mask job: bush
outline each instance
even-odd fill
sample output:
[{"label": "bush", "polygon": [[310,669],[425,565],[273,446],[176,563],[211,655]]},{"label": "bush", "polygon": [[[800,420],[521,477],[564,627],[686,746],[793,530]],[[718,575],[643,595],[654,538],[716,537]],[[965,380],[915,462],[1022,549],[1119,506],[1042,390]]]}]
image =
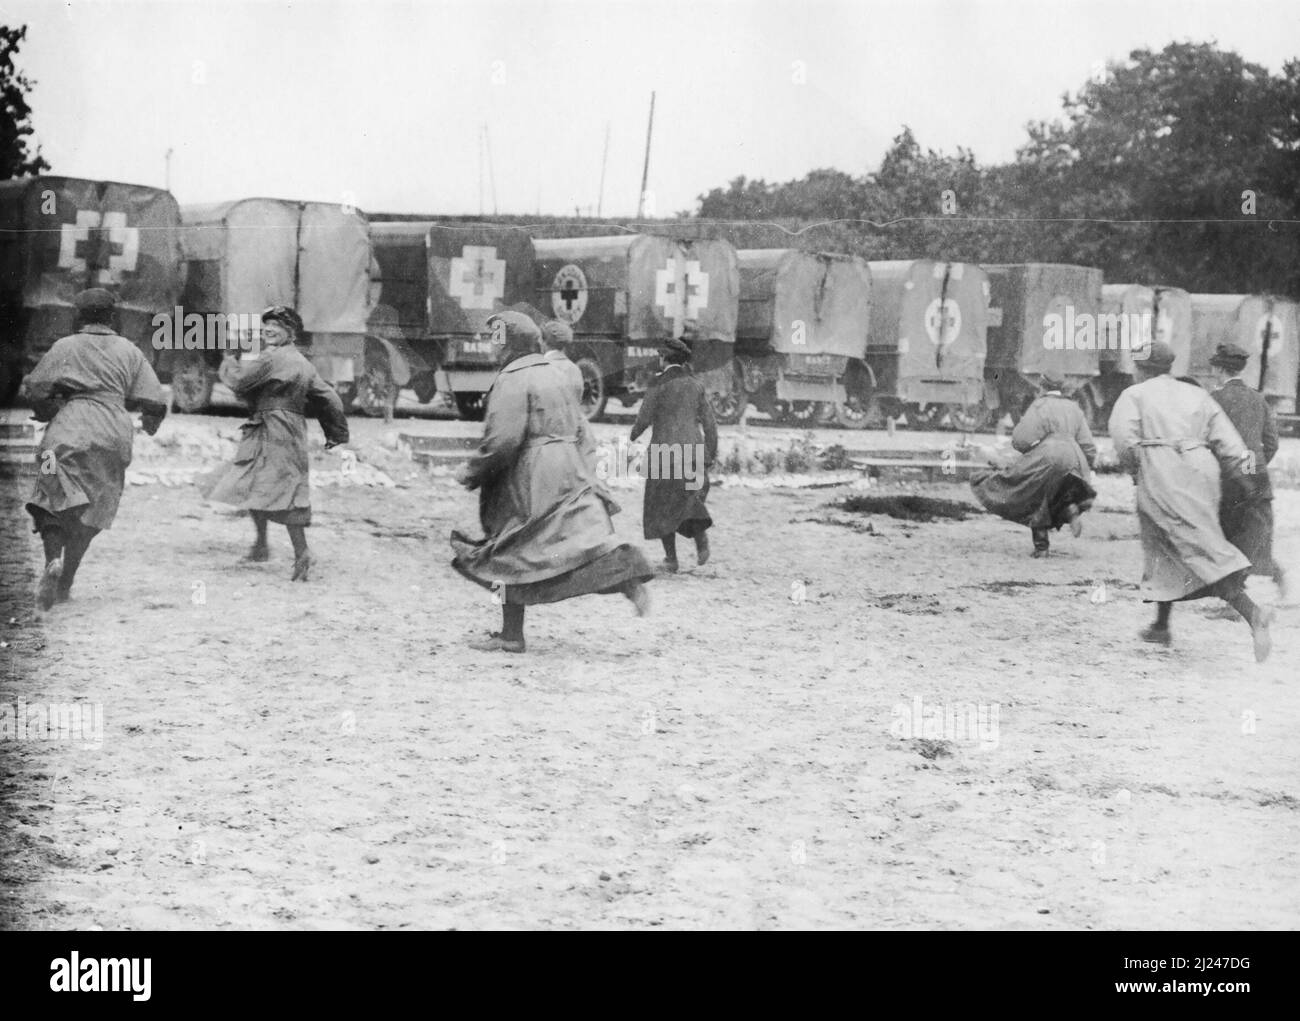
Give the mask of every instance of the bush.
[{"label": "bush", "polygon": [[844,447],[839,444],[834,444],[825,451],[821,460],[821,467],[827,471],[845,471],[853,468],[853,462]]}]

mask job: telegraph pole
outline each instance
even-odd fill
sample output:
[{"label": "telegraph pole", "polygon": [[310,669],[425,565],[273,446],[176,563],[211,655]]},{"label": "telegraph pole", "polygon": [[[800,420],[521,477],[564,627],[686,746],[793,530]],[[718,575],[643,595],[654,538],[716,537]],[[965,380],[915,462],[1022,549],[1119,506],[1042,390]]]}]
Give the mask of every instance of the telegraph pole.
[{"label": "telegraph pole", "polygon": [[648,180],[648,171],[650,156],[655,100],[655,92],[652,91],[651,98],[642,180],[637,212],[638,220],[643,216],[644,202]]}]

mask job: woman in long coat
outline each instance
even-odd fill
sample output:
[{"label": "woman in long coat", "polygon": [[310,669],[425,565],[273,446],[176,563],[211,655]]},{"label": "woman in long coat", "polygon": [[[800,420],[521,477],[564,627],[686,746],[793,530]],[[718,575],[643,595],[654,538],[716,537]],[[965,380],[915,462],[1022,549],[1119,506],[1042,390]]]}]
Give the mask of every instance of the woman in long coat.
[{"label": "woman in long coat", "polygon": [[1137,507],[1144,562],[1140,591],[1145,600],[1157,602],[1157,620],[1140,634],[1143,640],[1167,646],[1171,641],[1169,621],[1173,602],[1211,597],[1221,597],[1247,621],[1251,627],[1256,660],[1262,662],[1271,652],[1271,609],[1256,606],[1243,589],[1251,562],[1225,538],[1219,519],[1221,472],[1239,472],[1246,463],[1250,453],[1224,410],[1204,390],[1183,384],[1169,374],[1174,352],[1163,342],[1153,342],[1147,359],[1137,362],[1144,380],[1124,390],[1117,399],[1108,426],[1119,462],[1134,477],[1137,488]]},{"label": "woman in long coat", "polygon": [[631,434],[633,442],[649,427],[651,436],[646,458],[643,522],[645,539],[661,539],[665,555],[664,568],[669,573],[677,573],[676,535],[695,539],[698,564],[707,564],[710,554],[707,530],[713,524],[706,503],[709,487],[707,469],[715,463],[717,450],[717,428],[704,386],[690,371],[691,348],[681,339],[669,340],[660,351],[666,367],[659,373],[643,400]]},{"label": "woman in long coat", "polygon": [[42,611],[67,600],[79,566],[94,536],[114,523],[123,491],[126,469],[132,460],[134,427],[130,412],[140,409],[144,431],[153,436],[167,412],[166,398],[152,368],[135,345],[114,333],[110,325],[115,305],[113,294],[98,288],[82,292],[74,299],[78,312],[78,333],[57,340],[24,383],[37,418],[49,422],[39,447],[37,480],[27,508],[43,541],[46,563],[38,589],[38,603]]},{"label": "woman in long coat", "polygon": [[272,521],[286,526],[295,553],[292,581],[307,581],[312,562],[304,531],[311,523],[306,416],[316,417],[325,433],[326,449],[349,441],[349,426],[340,399],[295,345],[304,335],[301,317],[291,308],[276,305],[262,313],[261,343],[265,349],[257,360],[243,367],[231,357],[222,364],[222,380],[252,409],[233,462],[199,481],[200,491],[207,498],[250,510],[257,536],[247,559],[263,562],[269,558],[267,530]]},{"label": "woman in long coat", "polygon": [[971,484],[975,495],[988,511],[1031,529],[1034,557],[1046,556],[1050,548],[1049,530],[1068,524],[1076,537],[1082,533],[1081,514],[1090,508],[1097,495],[1091,485],[1091,469],[1096,457],[1096,446],[1079,405],[1062,394],[1064,379],[1047,376],[1043,379],[1044,393],[1028,408],[1012,434],[1012,446],[1021,456],[992,472],[972,475]]},{"label": "woman in long coat", "polygon": [[477,455],[463,467],[457,478],[467,488],[480,490],[479,511],[484,539],[472,540],[458,531],[452,532],[453,567],[471,582],[492,590],[503,611],[503,630],[469,646],[479,651],[525,652],[525,606],[556,602],[591,593],[622,594],[632,601],[639,615],[648,611],[649,599],[643,583],[654,575],[642,554],[616,536],[610,515],[618,510],[599,485],[587,453],[586,423],[562,374],[539,353],[540,330],[525,314],[507,310],[491,318],[494,342],[501,345],[501,368],[487,396],[484,433]]}]

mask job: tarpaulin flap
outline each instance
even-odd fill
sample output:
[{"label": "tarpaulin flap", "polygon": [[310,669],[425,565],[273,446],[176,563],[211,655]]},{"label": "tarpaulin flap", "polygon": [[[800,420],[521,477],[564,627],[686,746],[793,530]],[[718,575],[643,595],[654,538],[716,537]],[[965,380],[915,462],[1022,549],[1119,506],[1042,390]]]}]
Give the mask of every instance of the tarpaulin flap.
[{"label": "tarpaulin flap", "polygon": [[[1208,385],[1215,375],[1210,361],[1219,343],[1233,343],[1248,351],[1251,356],[1242,378],[1268,396],[1290,400],[1296,397],[1297,374],[1300,370],[1300,350],[1297,333],[1300,328],[1297,305],[1293,302],[1269,296],[1248,295],[1191,294],[1193,334],[1190,373]],[[1263,357],[1267,339],[1267,366]]]},{"label": "tarpaulin flap", "polygon": [[494,312],[533,302],[534,243],[524,230],[479,225],[459,226],[424,224],[427,252],[427,299],[429,331],[434,335],[473,335],[485,332],[487,320]]},{"label": "tarpaulin flap", "polygon": [[7,182],[0,193],[1,265],[5,301],[28,306],[67,305],[80,290],[102,286],[116,295],[122,308],[148,313],[172,309],[183,285],[179,236],[180,215],[174,198],[166,191],[138,185],[60,177],[39,177]]},{"label": "tarpaulin flap", "polygon": [[864,260],[849,256],[810,253],[791,249],[742,250],[738,254],[741,276],[740,337],[764,341],[772,350],[785,354],[830,354],[861,359],[865,353],[871,313],[871,274]]},{"label": "tarpaulin flap", "polygon": [[740,286],[735,248],[721,240],[679,240],[661,236],[633,235],[625,236],[537,241],[536,301],[543,310],[571,324],[576,334],[639,341],[652,341],[681,335],[689,328],[697,337],[731,344],[735,338]]},{"label": "tarpaulin flap", "polygon": [[370,281],[371,295],[368,328],[371,334],[392,340],[396,337],[415,339],[427,336],[429,332],[429,259],[427,240],[428,223],[371,222],[370,229],[373,262]]},{"label": "tarpaulin flap", "polygon": [[1097,269],[1064,264],[1032,263],[984,265],[990,284],[987,366],[1017,372],[1036,382],[1047,371],[1056,371],[1068,378],[1092,377],[1100,372],[1095,338],[1101,302],[1102,272]]},{"label": "tarpaulin flap", "polygon": [[1175,353],[1174,375],[1184,375],[1190,371],[1192,340],[1192,309],[1190,295],[1181,289],[1137,284],[1103,285],[1098,334],[1099,360],[1106,371],[1129,375],[1134,374],[1134,352],[1143,350],[1152,338],[1169,345]]},{"label": "tarpaulin flap", "polygon": [[919,260],[870,262],[873,301],[870,322],[870,351],[874,353],[898,352],[898,381],[911,379],[982,383],[986,350],[988,277],[979,266]]},{"label": "tarpaulin flap", "polygon": [[303,205],[299,234],[298,309],[307,330],[313,333],[364,334],[369,313],[371,252],[367,220],[360,211],[335,204],[308,202]]},{"label": "tarpaulin flap", "polygon": [[369,310],[370,243],[365,214],[335,204],[259,198],[184,209],[186,258],[192,261],[187,303],[200,305],[198,310],[258,314],[272,303],[295,306],[310,333],[364,334]]}]

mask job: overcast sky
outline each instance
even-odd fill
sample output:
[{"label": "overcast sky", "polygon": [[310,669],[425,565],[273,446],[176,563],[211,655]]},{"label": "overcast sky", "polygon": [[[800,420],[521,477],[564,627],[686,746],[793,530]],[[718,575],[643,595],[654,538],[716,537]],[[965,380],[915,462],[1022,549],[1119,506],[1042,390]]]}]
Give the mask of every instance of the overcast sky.
[{"label": "overcast sky", "polygon": [[163,185],[166,149],[171,148],[171,189],[183,204],[261,195],[358,203],[365,210],[471,213],[494,208],[487,162],[480,159],[482,127],[488,125],[497,210],[506,213],[595,211],[606,128],[611,128],[603,211],[610,216],[636,212],[650,91],[657,91],[650,183],[657,215],[695,208],[696,196],[739,175],[785,181],[826,165],[857,174],[873,168],[902,124],[910,125],[924,148],[971,147],[982,162],[1006,161],[1023,141],[1026,121],[1057,116],[1062,92],[1076,90],[1102,61],[1177,40],[1213,40],[1274,71],[1300,54],[1300,5],[1294,0],[1036,0],[857,0],[652,0],[479,0],[475,2],[139,2],[123,0],[0,2],[0,23],[30,25],[19,64],[37,83],[31,98],[36,135],[57,174]]}]

